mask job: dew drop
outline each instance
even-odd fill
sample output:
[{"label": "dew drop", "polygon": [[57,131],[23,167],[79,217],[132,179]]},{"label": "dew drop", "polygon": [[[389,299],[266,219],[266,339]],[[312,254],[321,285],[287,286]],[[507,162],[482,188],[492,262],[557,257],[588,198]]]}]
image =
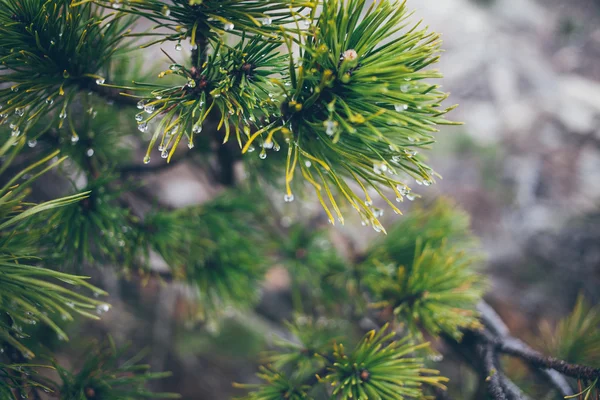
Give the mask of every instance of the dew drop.
[{"label": "dew drop", "polygon": [[232,23],[229,22],[224,24],[223,29],[226,31],[232,31],[234,28],[235,27],[233,23]]},{"label": "dew drop", "polygon": [[97,80],[96,78],[96,83],[97,85],[101,85],[105,83],[105,78],[98,78]]},{"label": "dew drop", "polygon": [[262,19],[262,25],[266,26],[270,26],[272,23],[272,18],[267,16]]},{"label": "dew drop", "polygon": [[86,152],[86,154],[88,157],[92,157],[94,154],[94,150],[90,148],[90,150],[89,148]]},{"label": "dew drop", "polygon": [[143,160],[144,164],[148,164],[150,162],[150,158],[149,156],[145,156]]},{"label": "dew drop", "polygon": [[166,5],[164,5],[161,10],[161,14],[166,17],[169,17],[170,15],[170,10],[168,6]]},{"label": "dew drop", "polygon": [[144,117],[142,113],[138,113],[137,115],[136,113],[135,119],[137,122],[141,122],[142,121]]},{"label": "dew drop", "polygon": [[71,143],[73,143],[73,144],[78,142],[79,140],[79,136],[75,134],[74,133],[71,137]]},{"label": "dew drop", "polygon": [[32,148],[33,148],[37,145],[37,141],[36,139],[32,139],[27,142],[29,147]]},{"label": "dew drop", "polygon": [[168,152],[167,150],[163,150],[161,153],[161,158],[165,159],[168,158]]},{"label": "dew drop", "polygon": [[292,194],[285,194],[284,197],[284,201],[286,202],[290,202],[294,201],[294,195]]},{"label": "dew drop", "polygon": [[307,168],[310,168],[312,165],[311,161],[307,160],[308,161],[304,161],[306,162],[304,163]]},{"label": "dew drop", "polygon": [[144,100],[140,100],[139,102],[138,100],[137,107],[139,109],[144,109],[145,102]]},{"label": "dew drop", "polygon": [[401,112],[406,110],[408,109],[408,105],[404,104],[396,104],[394,107],[397,112]]},{"label": "dew drop", "polygon": [[155,109],[155,106],[151,104],[148,104],[144,106],[144,111],[149,114],[153,113]]}]

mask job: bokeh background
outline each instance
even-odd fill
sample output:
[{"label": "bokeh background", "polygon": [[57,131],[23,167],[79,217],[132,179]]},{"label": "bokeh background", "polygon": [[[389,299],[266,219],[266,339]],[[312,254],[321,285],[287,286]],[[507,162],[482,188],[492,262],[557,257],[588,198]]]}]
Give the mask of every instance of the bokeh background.
[{"label": "bokeh background", "polygon": [[[593,305],[600,301],[600,87],[600,1],[589,0],[408,0],[408,6],[433,29],[443,34],[445,52],[438,67],[444,73],[443,88],[451,93],[450,102],[461,104],[449,117],[466,125],[443,129],[429,160],[443,177],[437,184],[420,190],[425,204],[442,195],[451,197],[472,216],[472,227],[487,257],[481,268],[491,278],[487,299],[498,311],[515,334],[537,348],[539,328],[567,314],[581,291]],[[264,278],[262,301],[255,313],[241,315],[232,310],[223,325],[185,323],[188,310],[193,306],[186,286],[151,279],[143,284],[121,278],[108,269],[88,271],[111,295],[112,310],[99,322],[87,322],[71,327],[71,335],[101,337],[109,332],[118,342],[132,342],[135,349],[149,348],[148,358],[155,370],[172,370],[173,377],[156,384],[158,390],[179,392],[187,399],[228,399],[240,393],[230,382],[252,382],[261,351],[267,347],[273,334],[286,335],[280,322],[292,313],[288,279],[285,270],[275,265]],[[149,179],[161,202],[176,206],[205,202],[223,189],[208,182],[203,171],[191,162],[184,162]],[[331,231],[335,244],[349,253],[365,245],[376,233],[361,227],[359,221],[353,220]],[[296,202],[280,206],[284,225],[321,212],[309,202]],[[76,364],[78,349],[70,346],[59,353],[62,364]],[[387,215],[387,223],[401,216]],[[160,260],[154,260],[154,268],[161,269]],[[452,378],[469,380],[459,373]]]}]

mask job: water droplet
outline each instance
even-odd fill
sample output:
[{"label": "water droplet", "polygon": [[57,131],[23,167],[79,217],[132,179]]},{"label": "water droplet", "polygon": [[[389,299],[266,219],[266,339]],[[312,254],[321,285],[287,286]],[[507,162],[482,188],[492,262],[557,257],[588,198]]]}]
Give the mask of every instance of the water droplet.
[{"label": "water droplet", "polygon": [[266,142],[263,143],[263,148],[268,149],[272,149],[274,146],[274,142],[270,141]]},{"label": "water droplet", "polygon": [[411,142],[415,142],[415,139],[412,137],[408,137],[408,140]]},{"label": "water droplet", "polygon": [[37,140],[35,139],[30,139],[32,140],[28,140],[28,145],[30,148],[34,148],[37,144]]},{"label": "water droplet", "polygon": [[308,161],[304,161],[306,162],[304,163],[307,168],[310,168],[312,165],[311,161],[307,160]]},{"label": "water droplet", "polygon": [[326,122],[325,120],[326,133],[328,136],[332,136],[335,134],[337,126],[337,122],[336,121],[328,120]]},{"label": "water droplet", "polygon": [[383,227],[379,221],[373,221],[372,226],[375,231],[379,233],[380,232],[382,232],[383,228]]},{"label": "water droplet", "polygon": [[54,103],[54,99],[53,99],[50,97],[49,96],[46,100],[46,103],[50,105],[52,105]]},{"label": "water droplet", "polygon": [[189,143],[188,141],[188,147],[189,149],[193,149],[194,148],[194,144],[191,140]]},{"label": "water droplet", "polygon": [[105,303],[98,305],[96,309],[97,314],[100,314],[108,312],[110,309],[110,305]]},{"label": "water droplet", "polygon": [[19,116],[23,116],[24,114],[24,109],[22,108],[15,108],[15,114]]},{"label": "water droplet", "polygon": [[11,87],[11,91],[14,92],[18,92],[19,90],[19,89],[18,85],[15,85]]},{"label": "water droplet", "polygon": [[255,151],[255,150],[254,146],[249,146],[247,150],[247,152],[248,152],[250,153]]},{"label": "water droplet", "polygon": [[292,194],[285,194],[284,197],[284,201],[286,202],[290,202],[294,201],[294,195]]},{"label": "water droplet", "polygon": [[94,150],[90,148],[90,150],[89,148],[86,152],[86,154],[88,157],[92,157],[94,154]]},{"label": "water droplet", "polygon": [[265,150],[264,149],[260,152],[259,157],[261,159],[265,159],[267,158],[267,154]]},{"label": "water droplet", "polygon": [[433,183],[432,182],[431,180],[424,180],[423,183],[423,185],[428,186],[429,186]]},{"label": "water droplet", "polygon": [[224,24],[223,29],[226,31],[232,31],[234,28],[235,27],[233,23],[232,23],[229,22]]},{"label": "water droplet", "polygon": [[423,182],[421,180],[417,179],[415,179],[415,182],[419,185],[423,185]]},{"label": "water droplet", "polygon": [[401,92],[405,93],[409,92],[410,88],[410,85],[401,85],[400,89],[401,91]]},{"label": "water droplet", "polygon": [[11,132],[11,136],[15,137],[20,135],[20,133],[21,133],[19,128],[17,127],[15,127]]},{"label": "water droplet", "polygon": [[404,104],[396,104],[394,107],[397,112],[401,112],[406,110],[408,109],[408,105]]},{"label": "water droplet", "polygon": [[144,117],[142,113],[138,113],[137,115],[136,113],[135,119],[137,122],[141,122],[142,121]]},{"label": "water droplet", "polygon": [[149,114],[153,113],[155,109],[155,106],[152,104],[148,104],[144,106],[144,111]]},{"label": "water droplet", "polygon": [[66,70],[64,70],[63,73],[63,78],[68,79],[70,76],[69,72]]},{"label": "water droplet", "polygon": [[73,143],[77,143],[79,140],[79,136],[75,134],[74,133],[71,137],[71,142]]},{"label": "water droplet", "polygon": [[262,25],[266,26],[270,26],[272,23],[272,18],[268,16],[262,19]]},{"label": "water droplet", "polygon": [[96,83],[97,85],[101,85],[105,83],[105,78],[98,78],[97,80],[96,78]]},{"label": "water droplet", "polygon": [[161,158],[165,158],[164,159],[168,158],[168,152],[167,150],[163,150],[161,153]]},{"label": "water droplet", "polygon": [[[193,79],[188,79],[188,82],[187,80],[186,86],[190,87],[191,88],[195,88],[196,86],[196,81]],[[231,109],[230,112],[231,114]]]},{"label": "water droplet", "polygon": [[406,198],[411,201],[413,201],[416,197],[414,195],[409,193],[409,194],[406,195]]},{"label": "water droplet", "polygon": [[198,134],[201,133],[203,128],[202,125],[198,124],[197,124],[193,126],[192,131],[194,134]]},{"label": "water droplet", "polygon": [[144,164],[148,164],[150,162],[150,158],[149,156],[145,156],[143,160]]},{"label": "water droplet", "polygon": [[140,100],[139,102],[138,100],[137,107],[139,109],[144,109],[145,102],[144,100]]},{"label": "water droplet", "polygon": [[161,14],[166,17],[169,17],[170,15],[170,10],[168,6],[164,5],[161,10]]},{"label": "water droplet", "polygon": [[59,115],[59,118],[62,119],[66,119],[67,115],[67,113],[65,109],[62,109]]},{"label": "water droplet", "polygon": [[147,123],[144,122],[138,125],[138,130],[142,132],[147,132],[148,128],[148,127]]},{"label": "water droplet", "polygon": [[175,64],[171,64],[170,66],[170,70],[174,71],[178,71],[182,68],[179,65]]}]

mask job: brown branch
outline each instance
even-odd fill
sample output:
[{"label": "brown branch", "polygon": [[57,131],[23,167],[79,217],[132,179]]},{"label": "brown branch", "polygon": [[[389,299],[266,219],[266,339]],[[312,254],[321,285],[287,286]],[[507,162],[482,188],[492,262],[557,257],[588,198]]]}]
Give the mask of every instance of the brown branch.
[{"label": "brown branch", "polygon": [[543,379],[553,386],[563,397],[574,394],[573,390],[565,378],[554,371],[557,371],[567,376],[578,378],[578,375],[572,375],[573,372],[585,373],[580,377],[600,376],[600,370],[593,368],[582,366],[569,364],[561,360],[544,356],[540,353],[532,349],[522,341],[511,336],[508,329],[498,314],[486,302],[481,302],[478,306],[483,324],[487,327],[488,334],[484,334],[480,333],[485,340],[495,347],[496,351],[516,357],[526,362],[529,367]]}]

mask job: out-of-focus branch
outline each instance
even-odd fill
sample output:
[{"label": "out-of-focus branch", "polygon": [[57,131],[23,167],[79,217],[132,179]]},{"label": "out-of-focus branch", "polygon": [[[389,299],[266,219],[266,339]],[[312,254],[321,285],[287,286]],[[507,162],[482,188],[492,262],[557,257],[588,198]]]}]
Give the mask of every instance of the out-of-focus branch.
[{"label": "out-of-focus branch", "polygon": [[481,333],[481,337],[493,347],[495,351],[513,356],[521,359],[527,363],[536,373],[550,384],[563,396],[568,396],[574,394],[573,390],[565,378],[557,372],[576,378],[581,377],[590,379],[600,376],[600,370],[584,366],[570,364],[552,357],[547,357],[532,349],[522,341],[511,336],[507,327],[499,316],[490,305],[482,301],[478,306],[481,316],[482,321],[486,327],[485,331]]}]

